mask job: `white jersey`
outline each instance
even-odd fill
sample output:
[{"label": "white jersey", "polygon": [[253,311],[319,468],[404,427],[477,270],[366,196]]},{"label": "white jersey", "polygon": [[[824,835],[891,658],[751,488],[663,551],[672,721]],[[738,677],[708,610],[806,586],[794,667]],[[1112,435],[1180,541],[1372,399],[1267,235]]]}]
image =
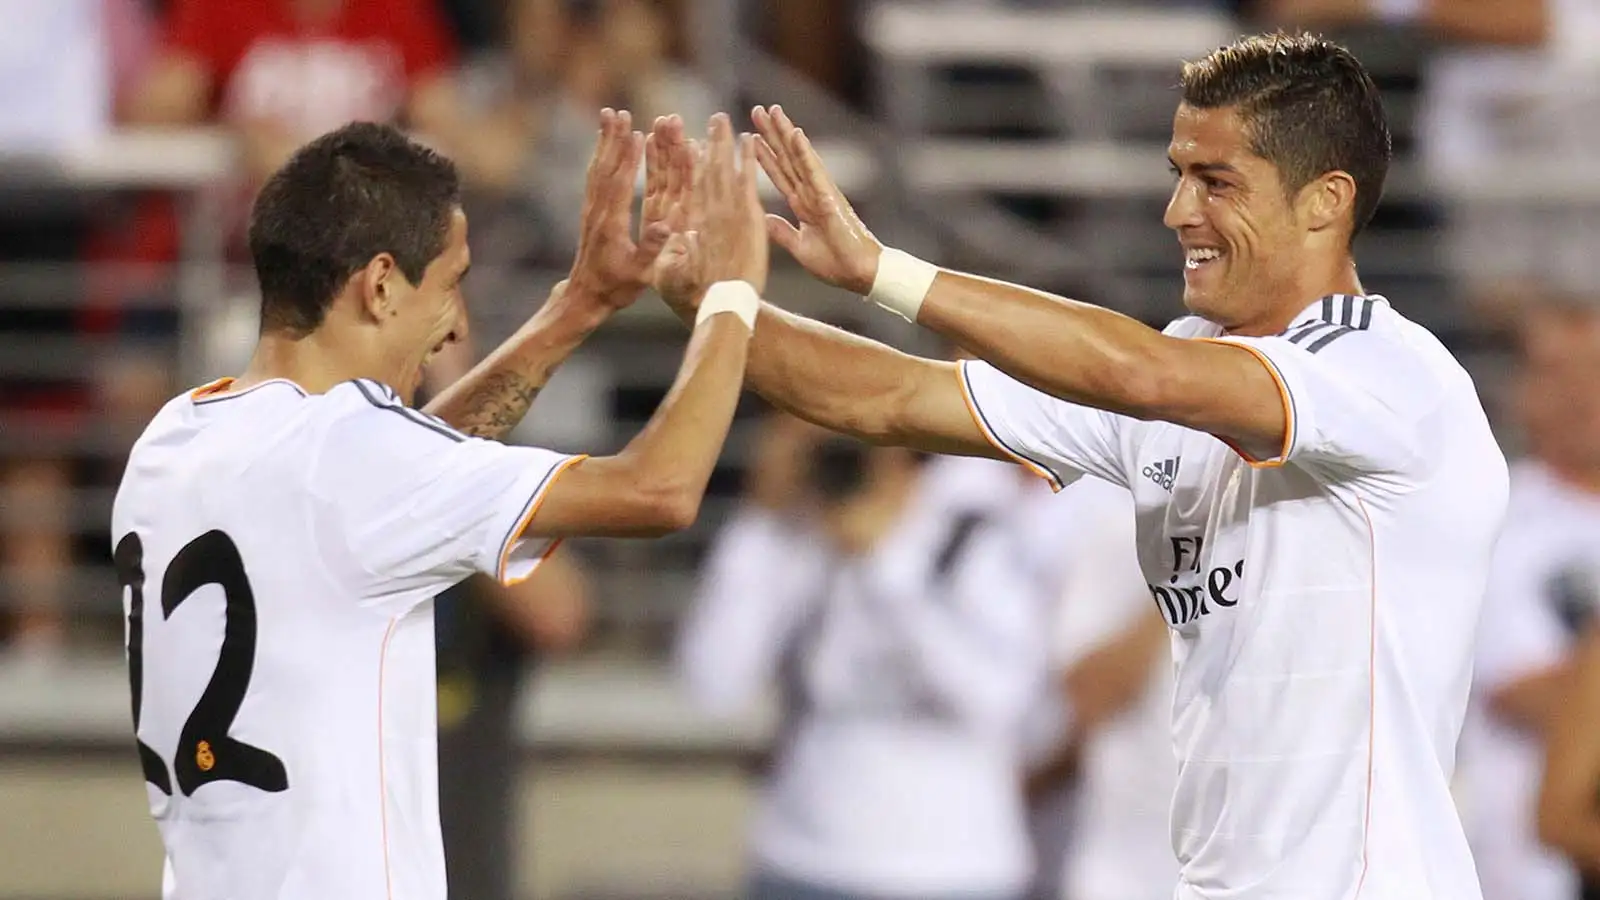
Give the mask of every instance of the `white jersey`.
[{"label": "white jersey", "polygon": [[1135,494],[1140,564],[1157,607],[1176,631],[1173,736],[1179,765],[1171,837],[1181,867],[1178,900],[1473,900],[1481,895],[1450,787],[1456,743],[1467,704],[1474,638],[1490,558],[1506,507],[1507,470],[1469,377],[1437,340],[1377,297],[1330,296],[1309,306],[1282,335],[1224,338],[1216,325],[1194,317],[1177,321],[1168,335],[1229,341],[1257,355],[1279,384],[1288,419],[1285,445],[1272,461],[1251,462],[1209,434],[1162,422],[1137,420],[1051,398],[982,363],[964,363],[961,373],[975,416],[994,443],[1060,484],[1087,472],[1127,487]]},{"label": "white jersey", "polygon": [[[1171,735],[1172,661],[1164,655],[1153,661],[1144,690],[1128,706],[1082,737],[1074,815],[1075,830],[1064,856],[1062,897],[1072,900],[1162,900],[1170,896],[1179,874],[1168,839],[1177,768]],[[1059,551],[1065,556],[1066,578],[1055,639],[1062,665],[1069,666],[1137,625],[1142,618],[1156,616],[1137,558],[1133,498],[1128,490],[1096,478],[1083,478],[1054,499],[1061,504],[1060,519],[1072,530],[1060,539]]]},{"label": "white jersey", "polygon": [[375,381],[349,382],[312,397],[291,382],[275,379],[232,394],[225,381],[172,400],[157,415],[133,448],[111,515],[116,564],[124,592],[134,723],[150,804],[167,852],[166,900],[330,897],[443,900],[446,887],[437,795],[434,641],[431,597],[476,571],[510,582],[529,574],[551,543],[520,537],[549,484],[574,457],[467,437],[408,407]]},{"label": "white jersey", "polygon": [[1543,742],[1488,710],[1484,697],[1518,680],[1550,670],[1565,663],[1578,637],[1594,616],[1600,570],[1600,497],[1565,483],[1540,463],[1528,461],[1513,467],[1511,505],[1503,537],[1495,552],[1478,645],[1473,707],[1461,743],[1468,828],[1487,900],[1569,900],[1577,895],[1578,875],[1566,857],[1539,842],[1536,830],[1537,798],[1544,765]]},{"label": "white jersey", "polygon": [[840,557],[815,526],[754,509],[739,512],[719,537],[679,641],[680,675],[700,707],[714,713],[734,713],[769,687],[781,687],[787,717],[751,828],[750,851],[758,865],[778,875],[837,890],[876,896],[985,896],[1019,894],[1032,872],[1032,856],[1025,829],[1020,761],[1024,717],[1043,685],[1047,599],[1032,592],[1003,520],[1008,502],[1028,489],[1013,466],[986,460],[942,458],[929,462],[900,521],[866,555]]}]

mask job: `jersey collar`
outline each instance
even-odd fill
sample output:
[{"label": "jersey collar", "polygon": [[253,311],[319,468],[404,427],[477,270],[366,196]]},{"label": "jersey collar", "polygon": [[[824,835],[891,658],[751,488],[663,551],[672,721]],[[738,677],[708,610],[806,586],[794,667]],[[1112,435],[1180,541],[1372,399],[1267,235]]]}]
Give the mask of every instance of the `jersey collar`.
[{"label": "jersey collar", "polygon": [[303,398],[308,393],[298,385],[288,379],[280,378],[268,379],[241,391],[233,391],[232,387],[237,381],[231,377],[224,377],[192,390],[189,395],[191,402],[197,405],[231,399],[247,395],[271,385],[286,385],[299,393]]},{"label": "jersey collar", "polygon": [[1325,322],[1361,330],[1369,328],[1375,305],[1389,303],[1385,297],[1375,294],[1329,294],[1310,304],[1295,318],[1282,335],[1308,324]]}]

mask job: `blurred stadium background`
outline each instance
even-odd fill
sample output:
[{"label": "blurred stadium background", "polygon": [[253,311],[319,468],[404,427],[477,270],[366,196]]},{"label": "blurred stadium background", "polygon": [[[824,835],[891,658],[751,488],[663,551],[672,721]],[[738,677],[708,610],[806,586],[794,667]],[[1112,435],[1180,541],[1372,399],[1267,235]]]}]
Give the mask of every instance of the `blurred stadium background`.
[{"label": "blurred stadium background", "polygon": [[[1600,2],[1541,0],[1213,0],[364,0],[0,0],[0,644],[0,900],[145,900],[159,896],[160,851],[129,740],[120,607],[105,528],[123,454],[146,417],[173,392],[237,370],[254,334],[254,299],[239,240],[252,184],[298,142],[352,117],[398,119],[460,159],[472,186],[474,343],[480,353],[529,314],[567,265],[594,109],[615,102],[646,116],[679,110],[697,124],[712,111],[780,101],[818,142],[828,163],[881,237],[931,259],[1101,303],[1159,325],[1178,312],[1180,255],[1160,220],[1170,183],[1164,158],[1178,64],[1263,24],[1307,25],[1345,39],[1382,82],[1396,132],[1397,158],[1383,207],[1359,250],[1365,284],[1441,334],[1469,366],[1504,423],[1506,300],[1550,288],[1595,293],[1600,245]],[[664,657],[706,543],[736,498],[759,404],[752,398],[734,433],[699,526],[670,540],[568,544],[594,580],[593,626],[573,653],[514,657],[511,714],[519,754],[517,895],[528,898],[726,896],[737,887],[750,768],[772,724],[768,715],[717,725],[696,717],[674,692]],[[644,422],[674,372],[685,331],[649,297],[605,328],[563,369],[516,438],[565,449],[615,449]],[[926,338],[815,285],[779,258],[770,297],[910,348]],[[317,20],[343,4],[363,8],[364,32],[290,32],[284,22]]]}]

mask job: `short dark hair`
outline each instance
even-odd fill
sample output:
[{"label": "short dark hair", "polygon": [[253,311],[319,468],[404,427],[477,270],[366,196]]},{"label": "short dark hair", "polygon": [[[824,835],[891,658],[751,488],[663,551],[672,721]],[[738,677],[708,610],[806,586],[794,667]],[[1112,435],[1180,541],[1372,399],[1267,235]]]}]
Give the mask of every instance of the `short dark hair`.
[{"label": "short dark hair", "polygon": [[460,204],[460,182],[454,163],[388,125],[355,122],[319,137],[297,151],[286,164],[269,178],[254,202],[247,238],[262,296],[261,332],[285,331],[301,337],[320,326],[332,302],[351,277],[380,253],[392,253],[401,272],[414,284],[419,284],[427,265],[444,251],[453,210]]},{"label": "short dark hair", "polygon": [[1352,176],[1356,187],[1351,239],[1369,223],[1381,198],[1392,152],[1392,139],[1379,90],[1363,66],[1346,48],[1312,35],[1279,33],[1246,37],[1184,66],[1181,81],[1183,103],[1196,108],[1238,107],[1250,135],[1252,151],[1277,166],[1286,189],[1293,193],[1327,172],[1341,170]]}]

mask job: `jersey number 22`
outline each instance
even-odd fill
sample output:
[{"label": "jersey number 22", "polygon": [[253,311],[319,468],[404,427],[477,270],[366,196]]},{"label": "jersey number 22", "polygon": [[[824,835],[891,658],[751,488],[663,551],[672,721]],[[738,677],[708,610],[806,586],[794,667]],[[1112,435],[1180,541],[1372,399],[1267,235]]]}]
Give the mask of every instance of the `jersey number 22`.
[{"label": "jersey number 22", "polygon": [[[225,626],[219,657],[211,678],[182,729],[173,768],[179,788],[186,797],[206,783],[231,780],[272,793],[289,787],[284,763],[272,753],[228,736],[247,691],[255,659],[257,623],[254,597],[238,549],[228,534],[213,529],[184,546],[167,567],[160,594],[163,620],[168,619],[188,597],[204,585],[219,584],[225,596]],[[143,545],[137,534],[131,532],[119,541],[113,555],[119,583],[130,592],[127,649],[133,720],[138,752],[146,781],[170,797],[172,789],[166,764],[157,753],[137,737],[142,705],[144,592]]]}]

